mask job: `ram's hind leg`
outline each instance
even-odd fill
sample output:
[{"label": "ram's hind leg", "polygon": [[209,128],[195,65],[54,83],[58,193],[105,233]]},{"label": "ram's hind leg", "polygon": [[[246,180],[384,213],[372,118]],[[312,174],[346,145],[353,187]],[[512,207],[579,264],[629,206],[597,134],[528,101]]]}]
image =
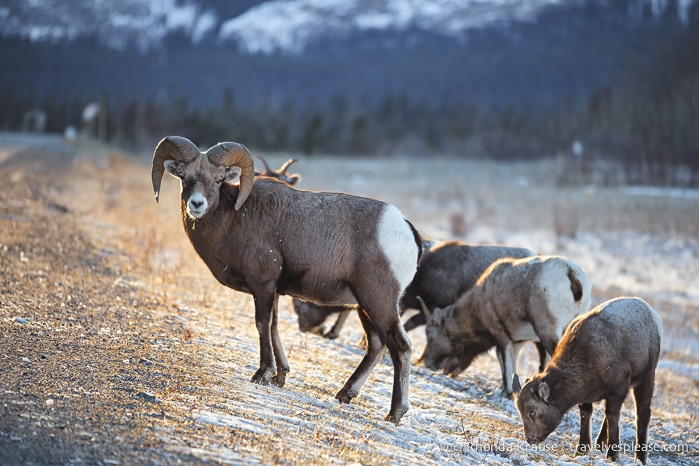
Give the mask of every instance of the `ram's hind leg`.
[{"label": "ram's hind leg", "polygon": [[647,447],[648,429],[651,416],[651,401],[653,393],[655,371],[653,368],[649,373],[632,391],[636,410],[636,431],[635,460],[640,460],[642,464],[646,465],[648,449]]},{"label": "ram's hind leg", "polygon": [[359,308],[358,313],[361,323],[365,331],[367,343],[366,352],[362,361],[343,387],[337,394],[335,398],[342,403],[349,403],[352,398],[356,397],[372,371],[385,352],[386,348],[383,344],[377,330],[367,316],[364,310]]},{"label": "ram's hind leg", "polygon": [[397,425],[402,417],[409,409],[409,382],[411,358],[411,343],[399,319],[389,325],[385,333],[380,330],[380,333],[384,340],[389,350],[392,359],[394,372],[394,379],[391,408],[385,420],[390,421]]}]

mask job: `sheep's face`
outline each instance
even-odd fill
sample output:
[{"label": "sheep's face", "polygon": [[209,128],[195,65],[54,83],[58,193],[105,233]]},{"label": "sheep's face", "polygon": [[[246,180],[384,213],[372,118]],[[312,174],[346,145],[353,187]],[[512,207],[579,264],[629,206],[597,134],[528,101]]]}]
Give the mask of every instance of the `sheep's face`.
[{"label": "sheep's face", "polygon": [[294,298],[293,301],[293,306],[295,311],[298,315],[299,327],[302,332],[310,332],[325,322],[327,315],[319,306]]},{"label": "sheep's face", "polygon": [[241,168],[236,166],[228,168],[213,163],[204,156],[200,156],[189,162],[178,162],[174,160],[165,160],[164,165],[167,172],[181,181],[181,198],[187,214],[194,219],[200,219],[209,212],[215,211],[219,203],[220,186],[223,182],[234,183],[239,181]]},{"label": "sheep's face", "polygon": [[561,422],[563,415],[556,407],[549,403],[549,388],[546,382],[536,379],[527,382],[521,390],[517,390],[518,380],[514,385],[514,394],[516,401],[516,406],[522,420],[523,424],[526,441],[531,444],[537,444],[543,442],[548,436]]},{"label": "sheep's face", "polygon": [[433,370],[439,370],[452,354],[454,350],[454,344],[449,336],[446,324],[446,312],[448,308],[443,309],[436,309],[427,317],[426,330],[427,344],[422,358],[425,366]]},{"label": "sheep's face", "polygon": [[470,339],[465,335],[460,342],[459,348],[455,348],[452,354],[441,363],[441,368],[445,374],[455,377],[459,375],[464,370],[468,368],[476,356],[488,350],[492,345],[489,341],[485,341],[480,339]]}]

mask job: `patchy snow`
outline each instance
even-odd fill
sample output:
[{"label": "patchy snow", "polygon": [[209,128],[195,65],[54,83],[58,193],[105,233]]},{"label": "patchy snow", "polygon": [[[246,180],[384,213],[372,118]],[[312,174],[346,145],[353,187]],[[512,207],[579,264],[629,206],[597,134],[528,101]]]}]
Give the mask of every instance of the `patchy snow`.
[{"label": "patchy snow", "polygon": [[646,196],[669,197],[686,198],[699,199],[699,189],[673,188],[658,187],[638,186],[622,188],[621,191],[630,195]]}]

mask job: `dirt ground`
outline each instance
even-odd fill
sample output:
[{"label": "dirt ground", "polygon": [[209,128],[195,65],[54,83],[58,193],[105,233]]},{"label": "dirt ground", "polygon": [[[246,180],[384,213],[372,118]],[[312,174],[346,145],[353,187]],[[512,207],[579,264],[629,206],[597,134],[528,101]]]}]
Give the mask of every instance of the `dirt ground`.
[{"label": "dirt ground", "polygon": [[[95,230],[117,228],[121,225],[93,225],[105,214],[83,215],[102,200],[102,208],[108,208],[110,173],[106,154],[88,161],[79,159],[80,150],[53,137],[27,141],[11,138],[0,157],[0,171],[3,185],[0,194],[0,306],[2,349],[0,357],[0,464],[172,464],[193,459],[164,449],[157,436],[145,433],[154,423],[184,432],[193,440],[204,433],[185,421],[186,413],[162,409],[160,400],[153,393],[197,385],[191,374],[201,374],[195,360],[183,360],[183,353],[170,348],[188,345],[190,338],[174,323],[161,321],[153,310],[168,306],[168,302],[132,285],[129,280],[130,258],[102,244]],[[153,351],[154,343],[163,336],[168,340],[161,351]]]},{"label": "dirt ground", "polygon": [[[126,155],[90,142],[69,143],[56,136],[4,135],[0,138],[0,464],[147,464],[294,463],[324,462],[323,457],[343,450],[343,462],[372,463],[396,462],[377,451],[370,454],[339,433],[316,429],[313,448],[288,450],[289,439],[275,431],[265,435],[217,422],[202,422],[205,407],[235,410],[221,405],[221,393],[247,381],[256,368],[256,339],[250,298],[218,286],[186,241],[179,220],[176,182],[165,182],[159,206],[153,200],[146,157]],[[303,336],[286,343],[292,366],[292,389],[333,406],[333,395],[352,371],[361,353],[356,345],[334,341],[316,347],[315,336]],[[449,234],[465,229],[473,237],[492,235],[491,242],[522,238],[508,235],[514,227],[499,205],[435,186],[428,200],[421,195],[401,206],[402,211],[423,210],[423,203],[433,200],[444,208],[420,217],[429,234]],[[684,368],[682,387],[666,373],[667,382],[659,381],[659,404],[677,426],[677,441],[691,442],[692,425],[696,429],[699,383],[686,368],[696,366],[697,319],[693,291],[684,283],[683,315],[667,321],[688,344],[677,344],[666,353],[677,355]],[[553,246],[579,230],[598,229],[594,216],[570,220],[582,207],[566,201],[563,213],[548,208],[546,222],[560,226]],[[338,174],[338,190],[371,191],[361,170],[352,174]],[[316,362],[333,352],[341,362],[322,366],[315,372],[294,372],[293,361],[301,358]],[[671,228],[695,239],[697,218],[686,222],[680,214]],[[681,240],[672,254],[687,254],[687,264],[696,262],[695,240]],[[624,281],[597,288],[600,297],[624,290]],[[282,338],[295,332],[295,320],[287,308]],[[653,213],[637,212],[644,223],[667,213],[661,204]],[[386,413],[367,410],[376,419],[362,428],[382,429],[380,419]],[[588,265],[603,277],[608,265],[601,259]],[[572,255],[589,246],[584,241],[565,246]],[[654,293],[671,303],[677,297],[665,288]],[[396,188],[397,196],[410,196],[409,182]],[[665,456],[665,461],[696,458],[696,450],[686,456]],[[476,224],[488,220],[495,230],[479,231]],[[376,396],[386,412],[389,396],[383,392]],[[305,187],[314,189],[313,175],[304,174]],[[679,274],[695,274],[694,265]],[[515,436],[517,426],[505,426]],[[615,276],[633,273],[616,270]],[[362,414],[367,407],[357,400]],[[312,405],[295,409],[312,411]],[[463,206],[466,213],[452,214]],[[614,240],[624,245],[623,235]]]}]

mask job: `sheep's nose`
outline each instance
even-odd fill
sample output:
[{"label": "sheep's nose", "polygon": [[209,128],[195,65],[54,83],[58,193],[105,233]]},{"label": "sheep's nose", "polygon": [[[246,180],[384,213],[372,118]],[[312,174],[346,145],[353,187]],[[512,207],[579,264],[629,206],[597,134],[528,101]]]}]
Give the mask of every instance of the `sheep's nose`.
[{"label": "sheep's nose", "polygon": [[196,200],[192,199],[191,201],[191,205],[195,208],[198,208],[202,206],[203,204],[203,200]]}]

